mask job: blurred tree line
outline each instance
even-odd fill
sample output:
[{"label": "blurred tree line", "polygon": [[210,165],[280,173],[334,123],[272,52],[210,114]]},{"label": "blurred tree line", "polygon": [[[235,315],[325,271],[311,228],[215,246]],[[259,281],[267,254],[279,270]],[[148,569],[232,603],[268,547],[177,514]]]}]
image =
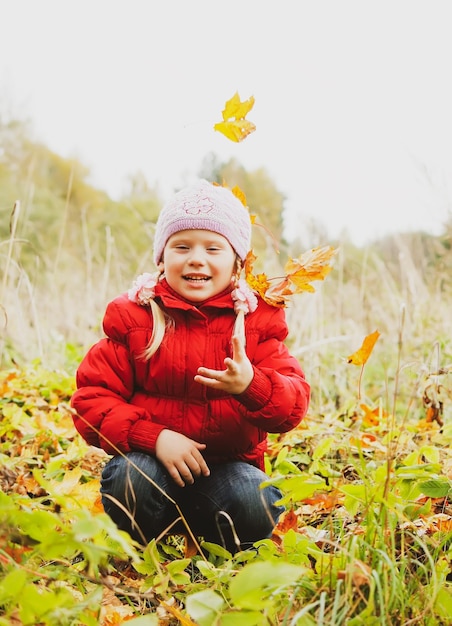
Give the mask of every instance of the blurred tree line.
[{"label": "blurred tree line", "polygon": [[[77,160],[62,158],[43,145],[33,143],[27,138],[27,126],[19,121],[2,124],[0,119],[0,242],[6,242],[10,237],[12,207],[17,200],[21,203],[15,235],[15,260],[30,273],[36,266],[41,270],[35,273],[36,281],[44,270],[57,272],[87,268],[93,271],[99,266],[104,270],[106,261],[110,258],[111,272],[127,284],[137,271],[152,270],[152,244],[154,227],[162,202],[157,189],[150,187],[142,174],[138,173],[130,178],[128,193],[118,201],[112,200],[107,194],[88,183],[89,170]],[[253,244],[259,254],[282,244],[284,197],[277,189],[264,169],[249,173],[234,160],[221,164],[214,155],[207,155],[200,167],[199,176],[232,187],[237,185],[244,191],[252,213],[258,216],[257,222],[263,225],[254,229]]]},{"label": "blurred tree line", "polygon": [[[0,117],[0,274],[1,278],[0,311],[3,315],[3,342],[13,354],[17,349],[17,343],[23,341],[19,354],[28,349],[30,333],[36,338],[42,352],[48,326],[66,341],[89,329],[91,333],[85,343],[99,333],[99,321],[107,301],[128,288],[136,275],[144,271],[153,271],[152,243],[155,224],[162,202],[157,189],[151,187],[140,173],[130,178],[128,190],[120,200],[114,201],[103,191],[89,184],[89,170],[79,161],[60,157],[45,146],[32,141],[26,123],[18,121],[3,122]],[[446,223],[443,236],[437,237],[422,233],[402,233],[379,240],[360,248],[352,245],[345,236],[339,241],[328,240],[327,225],[313,222],[304,225],[303,235],[288,242],[283,239],[285,195],[280,192],[264,168],[249,172],[235,160],[221,163],[215,155],[209,153],[200,165],[199,175],[211,181],[241,188],[258,225],[253,228],[253,248],[258,258],[256,270],[266,272],[268,276],[277,276],[288,256],[296,257],[310,247],[330,245],[340,248],[341,257],[337,265],[336,280],[326,280],[325,289],[332,294],[341,285],[354,283],[362,290],[363,267],[370,276],[373,287],[381,280],[391,283],[398,292],[418,293],[410,282],[415,276],[436,293],[450,293],[451,247],[452,222]],[[408,263],[416,269],[415,274],[406,270]]]}]

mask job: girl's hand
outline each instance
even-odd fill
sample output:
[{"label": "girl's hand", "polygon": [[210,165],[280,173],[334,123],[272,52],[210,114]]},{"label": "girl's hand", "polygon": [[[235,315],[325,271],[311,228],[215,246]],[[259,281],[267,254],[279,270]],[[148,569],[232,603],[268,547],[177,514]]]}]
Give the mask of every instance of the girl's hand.
[{"label": "girl's hand", "polygon": [[251,363],[247,356],[243,342],[237,337],[232,337],[233,357],[224,359],[226,370],[221,371],[200,367],[194,380],[208,387],[225,391],[232,394],[239,394],[246,390],[253,379],[254,375],[254,371]]},{"label": "girl's hand", "polygon": [[159,435],[156,442],[156,457],[164,466],[178,486],[183,487],[187,484],[193,484],[196,478],[202,475],[206,476],[210,476],[210,471],[200,451],[205,449],[206,445],[197,442],[176,431],[165,429]]}]

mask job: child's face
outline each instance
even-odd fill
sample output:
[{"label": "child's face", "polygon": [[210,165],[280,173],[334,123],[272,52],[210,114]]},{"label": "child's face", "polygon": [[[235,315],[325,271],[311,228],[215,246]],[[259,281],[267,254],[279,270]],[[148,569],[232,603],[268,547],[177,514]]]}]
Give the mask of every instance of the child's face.
[{"label": "child's face", "polygon": [[201,302],[221,292],[229,286],[236,267],[236,253],[226,238],[212,231],[191,229],[178,232],[169,238],[164,248],[162,266],[168,283],[179,295],[192,302]]}]

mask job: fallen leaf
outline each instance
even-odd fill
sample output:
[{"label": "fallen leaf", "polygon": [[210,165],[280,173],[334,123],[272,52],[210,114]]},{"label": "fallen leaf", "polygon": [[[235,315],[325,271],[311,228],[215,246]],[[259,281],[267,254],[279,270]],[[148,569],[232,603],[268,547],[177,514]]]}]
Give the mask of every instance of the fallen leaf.
[{"label": "fallen leaf", "polygon": [[326,493],[318,493],[311,497],[306,498],[302,500],[303,504],[308,504],[314,506],[316,511],[321,512],[325,512],[333,510],[339,503],[343,498],[343,494],[341,494],[337,491]]},{"label": "fallen leaf", "polygon": [[170,614],[177,619],[179,624],[183,626],[197,626],[199,625],[192,621],[188,616],[184,615],[178,607],[173,605],[167,602],[162,601],[160,605],[166,612]]},{"label": "fallen leaf", "polygon": [[297,515],[292,508],[283,514],[280,518],[278,522],[273,531],[273,535],[281,536],[285,535],[289,530],[298,530],[299,520]]},{"label": "fallen leaf", "polygon": [[339,579],[345,580],[351,578],[352,582],[355,587],[361,587],[365,585],[369,584],[371,577],[372,573],[372,569],[365,563],[358,559],[352,563],[344,570],[339,571],[337,575]]}]

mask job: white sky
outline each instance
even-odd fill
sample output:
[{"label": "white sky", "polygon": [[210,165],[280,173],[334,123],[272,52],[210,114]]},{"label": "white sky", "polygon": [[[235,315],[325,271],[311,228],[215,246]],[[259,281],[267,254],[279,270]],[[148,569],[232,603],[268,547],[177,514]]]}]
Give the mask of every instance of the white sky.
[{"label": "white sky", "polygon": [[[213,151],[222,161],[234,157],[249,170],[264,167],[287,199],[288,223],[292,235],[311,217],[325,225],[331,238],[346,230],[357,244],[388,232],[421,228],[438,234],[445,219],[451,217],[449,204],[452,175],[452,3],[448,1],[384,0],[228,0],[0,0],[0,110],[15,118],[31,120],[36,138],[62,156],[79,158],[92,172],[91,181],[117,199],[124,189],[127,176],[141,170],[151,185],[159,183],[163,198],[199,171],[203,157]],[[254,95],[256,102],[248,117],[258,129],[238,145],[213,130],[225,103],[237,90],[243,101]]]}]

